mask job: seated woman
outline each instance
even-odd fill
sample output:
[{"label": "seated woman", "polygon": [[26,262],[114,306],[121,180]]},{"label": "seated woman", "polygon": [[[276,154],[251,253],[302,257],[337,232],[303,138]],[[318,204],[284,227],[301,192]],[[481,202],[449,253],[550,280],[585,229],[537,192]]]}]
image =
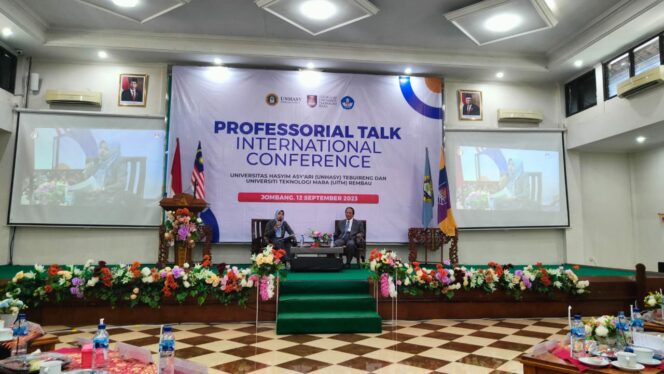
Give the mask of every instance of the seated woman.
[{"label": "seated woman", "polygon": [[[275,212],[275,218],[267,222],[264,233],[265,239],[276,248],[286,250],[286,255],[284,261],[289,262],[290,260],[290,254],[291,242],[293,239],[294,232],[289,225],[284,219],[285,211],[280,209]],[[286,232],[290,235],[285,236]]]}]

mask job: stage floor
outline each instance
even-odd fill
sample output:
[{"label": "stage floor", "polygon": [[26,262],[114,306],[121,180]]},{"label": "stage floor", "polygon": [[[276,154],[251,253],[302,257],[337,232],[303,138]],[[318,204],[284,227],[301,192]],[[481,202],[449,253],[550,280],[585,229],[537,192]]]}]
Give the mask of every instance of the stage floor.
[{"label": "stage floor", "polygon": [[[395,327],[391,321],[384,321],[382,334],[332,334],[276,335],[274,323],[261,323],[258,328],[252,323],[214,324],[182,324],[174,326],[176,341],[176,356],[207,365],[212,373],[290,373],[301,372],[330,373],[429,373],[434,371],[444,373],[488,373],[493,372],[522,373],[522,365],[516,360],[524,352],[530,352],[534,345],[546,340],[562,339],[567,332],[565,319],[496,319],[399,321]],[[147,348],[156,354],[159,328],[153,325],[115,327],[109,326],[111,342],[120,341]],[[61,326],[46,326],[46,330],[57,335],[63,343],[56,347],[69,347],[76,337],[90,338],[97,327],[91,326],[75,328]]]}]

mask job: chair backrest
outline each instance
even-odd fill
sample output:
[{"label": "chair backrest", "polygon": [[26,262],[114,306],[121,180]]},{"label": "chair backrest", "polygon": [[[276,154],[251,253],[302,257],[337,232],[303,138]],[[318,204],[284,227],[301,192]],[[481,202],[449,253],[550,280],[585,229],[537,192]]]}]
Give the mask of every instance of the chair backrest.
[{"label": "chair backrest", "polygon": [[251,219],[251,233],[252,253],[256,253],[261,251],[261,249],[268,243],[264,243],[264,236],[265,228],[266,224],[271,220],[269,219]]}]

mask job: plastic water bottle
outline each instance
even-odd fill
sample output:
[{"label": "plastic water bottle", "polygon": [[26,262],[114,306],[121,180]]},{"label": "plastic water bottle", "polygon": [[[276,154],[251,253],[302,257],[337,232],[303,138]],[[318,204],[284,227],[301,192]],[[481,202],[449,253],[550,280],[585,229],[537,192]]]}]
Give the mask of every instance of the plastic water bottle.
[{"label": "plastic water bottle", "polygon": [[[94,373],[108,373],[108,364],[109,356],[108,358],[109,346],[109,335],[106,330],[106,326],[103,318],[101,318],[98,327],[97,331],[93,338],[93,348],[91,360],[91,368]],[[103,362],[97,362],[97,355],[99,352],[100,349],[103,357]]]},{"label": "plastic water bottle", "polygon": [[585,352],[585,327],[583,323],[579,314],[576,314],[573,320],[571,329],[570,334],[572,353],[573,358],[580,358]]},{"label": "plastic water bottle", "polygon": [[633,337],[635,332],[643,332],[644,330],[644,324],[640,310],[637,306],[633,310],[633,314],[631,324],[632,337]]},{"label": "plastic water bottle", "polygon": [[304,247],[304,235],[301,235],[300,246],[300,247]]},{"label": "plastic water bottle", "polygon": [[14,340],[19,340],[14,351],[14,356],[19,356],[27,354],[27,342],[25,339],[21,340],[18,338],[24,337],[28,335],[28,328],[27,317],[25,313],[20,313],[12,328],[12,331]]},{"label": "plastic water bottle", "polygon": [[159,349],[159,374],[174,374],[174,357],[175,341],[174,336],[172,332],[172,327],[169,325],[165,325],[163,328],[163,332],[161,337]]},{"label": "plastic water bottle", "polygon": [[618,332],[623,338],[622,345],[630,345],[631,343],[630,324],[628,320],[623,311],[620,311],[618,315],[618,319],[617,323],[616,328]]}]

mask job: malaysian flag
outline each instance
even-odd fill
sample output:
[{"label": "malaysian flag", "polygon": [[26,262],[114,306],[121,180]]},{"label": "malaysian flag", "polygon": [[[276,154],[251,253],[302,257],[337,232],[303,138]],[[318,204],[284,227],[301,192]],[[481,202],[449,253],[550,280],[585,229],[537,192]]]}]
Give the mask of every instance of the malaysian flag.
[{"label": "malaysian flag", "polygon": [[192,184],[192,188],[194,191],[194,198],[205,199],[205,182],[202,150],[201,146],[201,142],[199,141],[194,163],[191,180]]}]

